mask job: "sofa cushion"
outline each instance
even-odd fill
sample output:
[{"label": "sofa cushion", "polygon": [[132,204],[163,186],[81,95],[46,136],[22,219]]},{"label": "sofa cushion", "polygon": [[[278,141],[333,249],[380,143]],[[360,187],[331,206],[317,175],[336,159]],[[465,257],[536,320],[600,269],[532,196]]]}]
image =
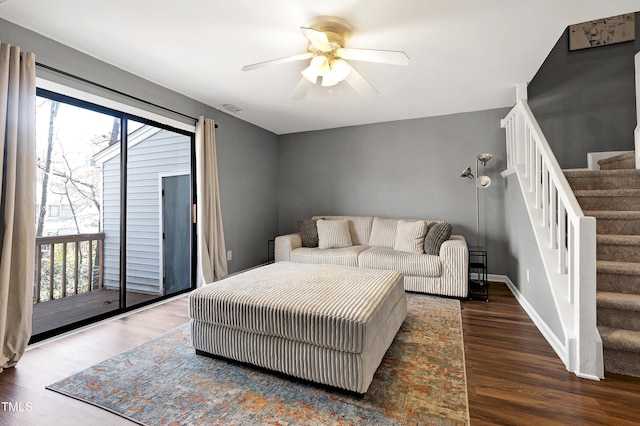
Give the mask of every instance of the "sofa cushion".
[{"label": "sofa cushion", "polygon": [[347,216],[315,216],[311,219],[342,220],[347,220],[349,223],[349,228],[353,245],[369,245],[369,239],[370,239],[373,217]]},{"label": "sofa cushion", "polygon": [[358,267],[359,263],[359,254],[369,248],[369,246],[359,245],[349,247],[334,249],[305,248],[303,247],[292,250],[290,254],[290,261],[297,263],[320,264],[328,264]]},{"label": "sofa cushion", "polygon": [[297,221],[297,228],[300,234],[302,242],[302,247],[318,247],[318,233],[317,228],[316,221],[311,219],[303,219]]},{"label": "sofa cushion", "polygon": [[450,238],[452,230],[452,226],[447,223],[435,223],[429,230],[425,238],[424,245],[424,253],[431,255],[439,255],[440,249],[442,243]]},{"label": "sofa cushion", "polygon": [[414,276],[439,277],[442,275],[442,262],[439,256],[423,254],[414,254],[399,252],[389,248],[372,247],[364,251],[358,256],[358,265],[365,268],[389,270],[395,270],[405,275]]},{"label": "sofa cushion", "polygon": [[378,247],[393,248],[395,240],[398,222],[398,219],[391,219],[375,217],[373,221],[369,245],[373,247]]},{"label": "sofa cushion", "polygon": [[346,220],[319,220],[315,223],[317,224],[319,243],[318,248],[323,249],[327,249],[349,247],[353,245],[350,232],[349,231],[349,222]]},{"label": "sofa cushion", "polygon": [[424,253],[424,242],[428,227],[427,222],[422,220],[412,221],[399,220],[397,226],[397,230],[394,242],[393,249],[400,252],[415,254],[420,254]]}]

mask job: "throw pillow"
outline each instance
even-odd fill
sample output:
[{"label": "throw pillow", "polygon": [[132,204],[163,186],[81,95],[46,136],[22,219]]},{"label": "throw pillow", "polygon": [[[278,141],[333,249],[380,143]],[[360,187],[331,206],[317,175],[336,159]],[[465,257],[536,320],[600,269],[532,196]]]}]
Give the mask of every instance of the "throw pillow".
[{"label": "throw pillow", "polygon": [[317,220],[317,226],[319,242],[318,247],[321,249],[340,248],[352,246],[351,236],[349,230],[349,224],[348,220]]},{"label": "throw pillow", "polygon": [[430,229],[426,236],[424,243],[424,253],[434,255],[439,255],[440,248],[443,242],[449,239],[451,235],[452,230],[452,226],[447,223],[435,223]]},{"label": "throw pillow", "polygon": [[398,223],[393,249],[397,251],[414,254],[420,254],[424,253],[424,242],[428,227],[426,221],[421,220],[411,221],[399,220]]},{"label": "throw pillow", "polygon": [[311,219],[302,219],[297,221],[297,228],[301,236],[302,242],[302,246],[311,248],[318,247],[318,233],[317,228],[316,221]]}]

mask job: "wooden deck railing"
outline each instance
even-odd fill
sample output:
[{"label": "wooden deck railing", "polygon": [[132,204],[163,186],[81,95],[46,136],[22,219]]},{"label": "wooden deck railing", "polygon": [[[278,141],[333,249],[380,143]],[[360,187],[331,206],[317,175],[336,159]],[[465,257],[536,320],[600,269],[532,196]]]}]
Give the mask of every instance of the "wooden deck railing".
[{"label": "wooden deck railing", "polygon": [[92,234],[83,234],[40,237],[36,237],[36,257],[34,291],[34,303],[63,298],[69,295],[81,293],[103,288],[104,252],[104,233],[94,233]]}]

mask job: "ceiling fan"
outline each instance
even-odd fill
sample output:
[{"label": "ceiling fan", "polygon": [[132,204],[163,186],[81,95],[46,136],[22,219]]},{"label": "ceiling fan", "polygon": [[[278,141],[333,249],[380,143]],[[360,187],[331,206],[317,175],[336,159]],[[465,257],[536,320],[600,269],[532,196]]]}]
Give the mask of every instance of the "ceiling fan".
[{"label": "ceiling fan", "polygon": [[344,81],[363,97],[369,99],[378,95],[378,90],[350,65],[348,61],[359,61],[408,66],[409,59],[405,52],[399,51],[346,48],[345,44],[352,34],[352,27],[344,20],[334,17],[320,17],[315,19],[306,27],[300,27],[309,42],[308,51],[304,53],[244,66],[241,70],[248,71],[268,66],[290,62],[310,59],[309,66],[302,71],[302,77],[291,95],[291,100],[303,100],[312,86],[316,85],[319,77],[321,77],[321,86],[330,87]]}]

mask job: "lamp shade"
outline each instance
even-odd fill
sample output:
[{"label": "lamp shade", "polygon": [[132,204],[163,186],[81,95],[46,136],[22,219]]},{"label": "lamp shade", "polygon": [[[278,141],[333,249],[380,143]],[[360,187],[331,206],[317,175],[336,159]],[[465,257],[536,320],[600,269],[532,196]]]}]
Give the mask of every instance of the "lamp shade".
[{"label": "lamp shade", "polygon": [[491,178],[487,176],[481,176],[476,179],[476,186],[479,188],[485,188],[491,185]]},{"label": "lamp shade", "polygon": [[481,153],[477,155],[477,160],[480,161],[483,165],[484,166],[493,158],[492,154],[488,153]]},{"label": "lamp shade", "polygon": [[461,173],[460,177],[462,178],[465,178],[474,179],[474,176],[472,172],[470,167],[468,167]]}]

